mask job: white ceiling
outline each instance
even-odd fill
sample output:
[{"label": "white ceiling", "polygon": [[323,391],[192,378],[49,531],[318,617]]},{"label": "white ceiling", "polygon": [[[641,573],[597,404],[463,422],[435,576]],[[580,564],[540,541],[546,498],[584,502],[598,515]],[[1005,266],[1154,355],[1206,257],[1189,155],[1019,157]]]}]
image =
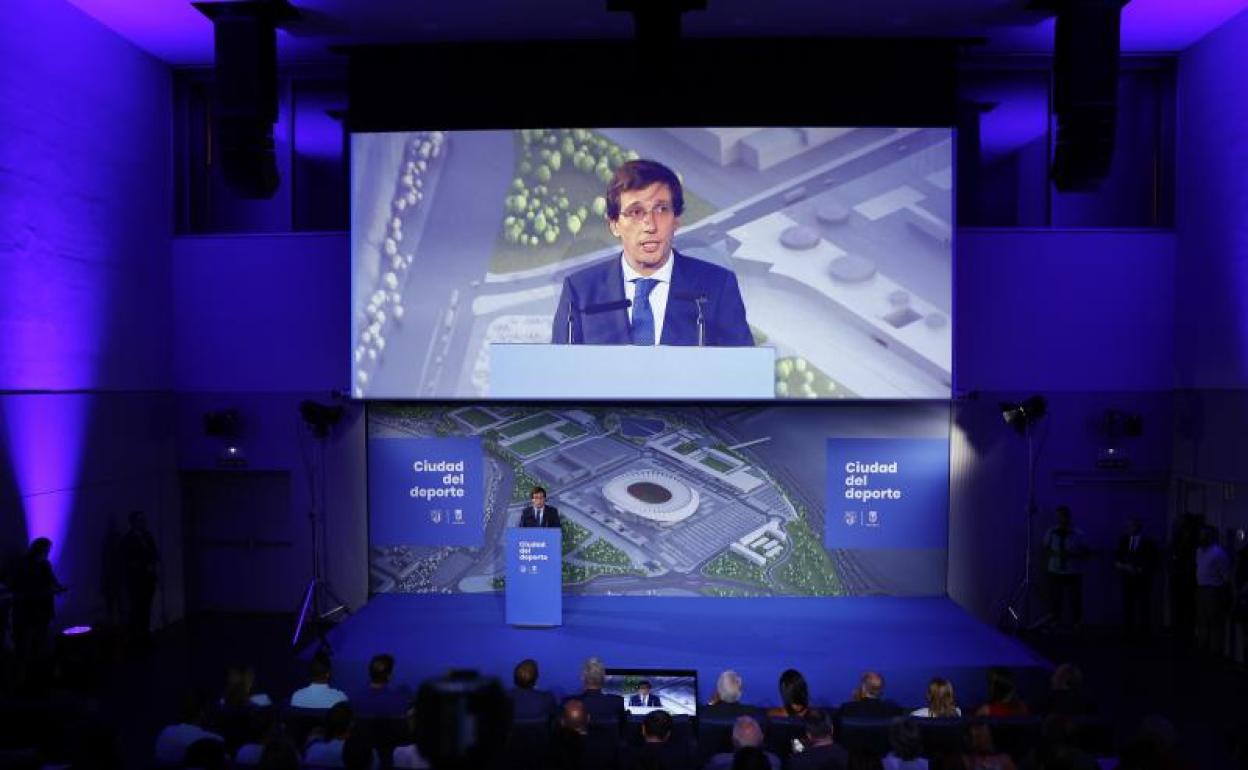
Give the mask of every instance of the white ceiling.
[{"label": "white ceiling", "polygon": [[[620,39],[630,37],[634,26],[629,15],[607,12],[604,0],[292,0],[306,18],[278,37],[282,61],[325,60],[329,45],[439,41],[543,39]],[[1052,22],[1026,8],[1022,0],[707,0],[708,9],[684,15],[684,34],[691,37],[788,36],[985,36],[995,51],[1042,52],[1051,49]],[[212,62],[212,26],[187,0],[69,0],[72,4],[159,59],[173,65],[204,65]],[[1132,0],[1123,10],[1122,45],[1124,52],[1175,52],[1183,50],[1248,7],[1248,0]]]}]

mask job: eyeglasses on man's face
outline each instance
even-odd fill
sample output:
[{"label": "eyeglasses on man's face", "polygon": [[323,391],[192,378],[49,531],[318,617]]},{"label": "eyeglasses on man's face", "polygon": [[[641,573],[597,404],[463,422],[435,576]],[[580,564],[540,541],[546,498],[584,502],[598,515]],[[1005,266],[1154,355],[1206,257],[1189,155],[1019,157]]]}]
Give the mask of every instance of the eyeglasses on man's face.
[{"label": "eyeglasses on man's face", "polygon": [[665,202],[658,202],[648,209],[641,204],[634,204],[621,211],[621,219],[636,224],[642,223],[649,214],[657,221],[668,219],[674,215],[674,209],[671,203]]}]

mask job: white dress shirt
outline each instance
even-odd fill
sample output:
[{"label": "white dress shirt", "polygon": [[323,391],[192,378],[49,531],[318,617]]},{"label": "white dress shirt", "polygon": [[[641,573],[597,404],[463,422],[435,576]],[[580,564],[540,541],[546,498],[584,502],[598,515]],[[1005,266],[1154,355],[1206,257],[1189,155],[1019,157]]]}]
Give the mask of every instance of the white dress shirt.
[{"label": "white dress shirt", "polygon": [[630,326],[632,322],[633,308],[631,303],[635,296],[636,290],[635,279],[644,278],[654,279],[658,282],[653,286],[649,295],[650,306],[653,312],[656,345],[661,342],[667,304],[669,299],[673,265],[676,257],[673,249],[661,269],[648,276],[643,276],[631,267],[625,256],[621,254],[625,297],[631,302],[627,310]]}]

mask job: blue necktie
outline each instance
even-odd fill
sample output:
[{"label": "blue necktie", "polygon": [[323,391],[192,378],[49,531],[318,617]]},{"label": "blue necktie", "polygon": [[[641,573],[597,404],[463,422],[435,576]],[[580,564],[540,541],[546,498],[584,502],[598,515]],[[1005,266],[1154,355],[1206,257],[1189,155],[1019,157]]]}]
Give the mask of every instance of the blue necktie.
[{"label": "blue necktie", "polygon": [[633,279],[635,289],[632,308],[632,345],[655,345],[655,329],[653,312],[650,305],[649,298],[651,292],[658,282],[656,279],[644,278]]}]

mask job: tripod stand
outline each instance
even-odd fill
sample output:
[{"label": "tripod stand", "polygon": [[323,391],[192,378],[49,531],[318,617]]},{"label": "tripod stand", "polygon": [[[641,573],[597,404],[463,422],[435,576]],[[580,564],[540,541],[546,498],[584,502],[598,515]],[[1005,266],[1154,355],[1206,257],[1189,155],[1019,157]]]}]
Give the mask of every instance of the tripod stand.
[{"label": "tripod stand", "polygon": [[1003,416],[1007,423],[1026,438],[1027,446],[1027,499],[1025,511],[1025,547],[1023,576],[1008,598],[1005,611],[1015,632],[1034,629],[1048,621],[1046,616],[1035,622],[1031,616],[1031,588],[1034,517],[1037,511],[1036,498],[1036,456],[1035,431],[1036,424],[1048,411],[1043,397],[1034,396],[1019,404],[1003,404]]},{"label": "tripod stand", "polygon": [[[350,614],[350,608],[339,597],[323,573],[322,529],[324,525],[323,519],[318,518],[318,498],[321,509],[325,504],[325,446],[328,436],[328,428],[317,424],[312,424],[313,432],[319,448],[319,468],[309,467],[310,478],[309,483],[310,499],[308,519],[311,530],[312,572],[299,607],[295,630],[291,641],[292,647],[298,647],[305,630],[310,625],[315,628],[322,649],[331,649],[325,634],[325,623],[340,614]],[[316,494],[318,482],[320,495]]]}]

